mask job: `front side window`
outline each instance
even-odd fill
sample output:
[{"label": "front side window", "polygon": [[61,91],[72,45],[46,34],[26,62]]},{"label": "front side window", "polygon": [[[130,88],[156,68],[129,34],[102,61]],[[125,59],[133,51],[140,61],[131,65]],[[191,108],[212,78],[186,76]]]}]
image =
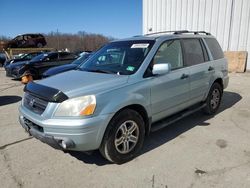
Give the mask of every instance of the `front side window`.
[{"label": "front side window", "polygon": [[171,69],[175,69],[183,67],[183,61],[182,50],[180,40],[172,40],[165,42],[161,45],[153,59],[153,64],[160,64],[167,63],[171,64]]},{"label": "front side window", "polygon": [[48,55],[49,56],[44,59],[46,61],[53,61],[58,59],[58,53],[52,53]]},{"label": "front side window", "polygon": [[200,41],[199,39],[183,39],[183,45],[185,53],[187,67],[188,66],[199,64],[205,62],[205,61],[204,57],[203,52]]},{"label": "front side window", "polygon": [[23,36],[22,35],[20,36],[16,36],[18,37],[14,38],[15,41],[19,41],[23,40]]},{"label": "front side window", "polygon": [[138,70],[154,43],[154,40],[134,40],[132,41],[123,41],[113,42],[108,44],[102,48],[92,56],[83,64],[78,68],[84,71],[104,73],[124,75],[129,75],[133,74]]}]

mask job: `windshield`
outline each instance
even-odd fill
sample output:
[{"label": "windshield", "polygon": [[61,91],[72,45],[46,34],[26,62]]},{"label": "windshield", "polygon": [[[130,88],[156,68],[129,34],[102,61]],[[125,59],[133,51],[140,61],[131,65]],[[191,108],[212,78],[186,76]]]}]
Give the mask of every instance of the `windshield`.
[{"label": "windshield", "polygon": [[81,56],[71,63],[74,64],[79,65],[85,61],[91,54],[89,53],[87,54],[85,54]]},{"label": "windshield", "polygon": [[85,71],[93,72],[106,73],[124,75],[129,75],[133,74],[138,70],[149,51],[154,44],[154,40],[135,40],[133,41],[125,41],[113,42],[108,44],[102,48],[87,60],[84,64],[80,65],[79,69]]},{"label": "windshield", "polygon": [[48,56],[49,55],[45,53],[43,54],[38,55],[31,59],[31,62],[40,61],[44,59],[44,58]]}]

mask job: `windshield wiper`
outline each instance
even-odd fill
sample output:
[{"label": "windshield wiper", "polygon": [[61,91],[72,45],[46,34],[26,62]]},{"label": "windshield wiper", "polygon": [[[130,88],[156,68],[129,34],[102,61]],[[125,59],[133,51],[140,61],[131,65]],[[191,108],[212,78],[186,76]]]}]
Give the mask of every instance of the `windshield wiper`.
[{"label": "windshield wiper", "polygon": [[83,71],[92,72],[102,73],[111,74],[116,74],[116,72],[108,70],[94,69],[82,69]]}]

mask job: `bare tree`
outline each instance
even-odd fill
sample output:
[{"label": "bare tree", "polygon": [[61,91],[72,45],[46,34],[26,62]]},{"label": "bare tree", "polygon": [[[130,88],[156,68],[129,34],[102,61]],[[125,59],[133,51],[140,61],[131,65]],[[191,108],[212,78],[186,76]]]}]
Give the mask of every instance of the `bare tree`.
[{"label": "bare tree", "polygon": [[47,43],[47,47],[57,49],[57,50],[68,49],[71,51],[94,51],[113,39],[114,38],[104,36],[99,34],[88,33],[84,31],[80,31],[75,34],[53,32],[46,34],[45,35]]}]

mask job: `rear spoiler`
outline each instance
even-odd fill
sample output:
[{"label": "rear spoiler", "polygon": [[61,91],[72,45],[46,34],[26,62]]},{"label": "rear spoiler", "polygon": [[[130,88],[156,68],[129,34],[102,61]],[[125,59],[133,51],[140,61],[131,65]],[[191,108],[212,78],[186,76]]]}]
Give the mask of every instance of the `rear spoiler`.
[{"label": "rear spoiler", "polygon": [[49,102],[60,103],[68,99],[68,96],[66,95],[61,91],[57,89],[49,87],[32,82],[29,82],[24,88],[24,92],[27,92],[39,98]]}]

